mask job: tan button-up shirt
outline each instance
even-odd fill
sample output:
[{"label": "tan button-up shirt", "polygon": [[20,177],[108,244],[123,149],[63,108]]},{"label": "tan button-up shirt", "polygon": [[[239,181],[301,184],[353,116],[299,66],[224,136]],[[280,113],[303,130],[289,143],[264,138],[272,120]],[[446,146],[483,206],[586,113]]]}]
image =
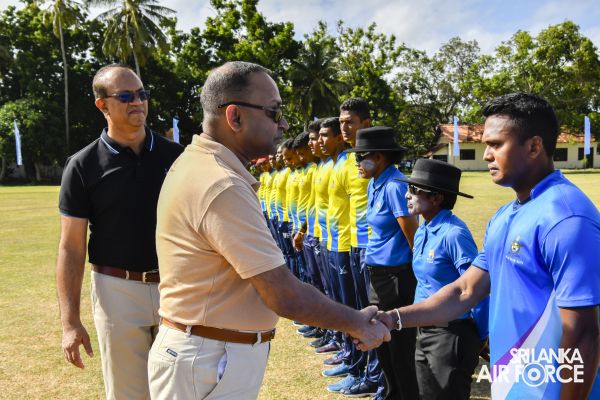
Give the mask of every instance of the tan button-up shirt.
[{"label": "tan button-up shirt", "polygon": [[273,329],[278,319],[277,315],[267,307],[247,279],[285,264],[282,254],[276,245],[268,229],[255,191],[260,185],[228,148],[203,135],[196,135],[190,144],[172,166],[163,184],[158,204],[156,242],[161,277],[160,290],[160,315],[165,318],[188,325],[201,325],[236,330],[253,331]]}]

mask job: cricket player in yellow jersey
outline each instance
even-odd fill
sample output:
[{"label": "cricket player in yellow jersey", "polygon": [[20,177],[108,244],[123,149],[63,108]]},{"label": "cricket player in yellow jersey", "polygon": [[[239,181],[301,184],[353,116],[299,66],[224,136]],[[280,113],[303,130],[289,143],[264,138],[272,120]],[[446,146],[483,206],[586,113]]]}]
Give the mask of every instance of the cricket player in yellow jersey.
[{"label": "cricket player in yellow jersey", "polygon": [[279,146],[277,153],[277,157],[281,168],[273,179],[272,188],[274,192],[274,203],[276,211],[277,223],[277,232],[279,236],[280,247],[283,253],[286,264],[292,272],[295,267],[294,262],[290,256],[293,252],[291,241],[289,234],[289,227],[290,221],[287,208],[287,182],[291,171],[289,167],[285,165],[283,158],[283,148],[284,142]]}]

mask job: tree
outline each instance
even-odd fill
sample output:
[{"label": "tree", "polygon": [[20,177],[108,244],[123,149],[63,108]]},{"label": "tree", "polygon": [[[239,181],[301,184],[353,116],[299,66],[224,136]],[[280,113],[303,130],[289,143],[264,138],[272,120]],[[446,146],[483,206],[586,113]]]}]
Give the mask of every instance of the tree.
[{"label": "tree", "polygon": [[343,83],[338,79],[339,61],[339,50],[333,37],[327,34],[327,25],[320,21],[318,28],[311,36],[305,34],[305,40],[296,59],[292,60],[288,75],[291,82],[291,90],[293,92],[292,103],[305,122],[311,121],[316,117],[322,117],[337,114],[339,103],[339,96]]},{"label": "tree", "polygon": [[63,65],[64,93],[65,140],[66,146],[66,154],[70,154],[69,113],[68,66],[65,48],[63,30],[76,22],[80,14],[78,10],[80,6],[75,0],[53,0],[44,15],[45,23],[52,25],[54,34],[59,38]]},{"label": "tree", "polygon": [[431,57],[422,51],[412,49],[405,52],[398,65],[398,72],[393,80],[394,86],[408,102],[406,108],[401,112],[400,119],[406,130],[412,133],[411,141],[404,143],[420,154],[431,147],[437,140],[435,129],[440,123],[449,123],[454,115],[459,115],[467,109],[472,100],[472,82],[465,78],[470,74],[478,74],[476,67],[479,56],[479,48],[476,41],[465,42],[456,37],[441,46],[439,50]]},{"label": "tree", "polygon": [[[167,38],[159,25],[170,15],[176,14],[174,10],[159,5],[157,0],[122,0],[120,5],[112,8],[96,17],[107,24],[104,34],[104,41],[102,49],[107,56],[113,56],[125,62],[133,56],[137,75],[141,80],[140,66],[145,64],[148,59],[156,49],[167,52],[168,46]],[[114,6],[120,3],[116,0],[90,0],[90,4]]]}]

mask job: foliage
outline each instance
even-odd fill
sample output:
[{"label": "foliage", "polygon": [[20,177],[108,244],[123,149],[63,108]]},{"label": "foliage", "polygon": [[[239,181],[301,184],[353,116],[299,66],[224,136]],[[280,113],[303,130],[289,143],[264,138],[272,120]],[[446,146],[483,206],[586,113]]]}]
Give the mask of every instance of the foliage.
[{"label": "foliage", "polygon": [[[178,117],[182,143],[188,143],[201,128],[202,114],[198,95],[210,70],[226,61],[241,60],[258,63],[272,70],[284,101],[286,118],[291,126],[286,136],[296,135],[314,117],[337,115],[339,104],[347,98],[361,96],[369,102],[373,111],[373,124],[395,127],[403,145],[409,148],[412,156],[419,156],[436,141],[435,126],[450,122],[453,115],[468,123],[481,123],[481,107],[489,98],[512,91],[527,91],[540,94],[554,105],[564,129],[581,133],[583,116],[590,115],[594,134],[600,140],[600,62],[597,50],[589,39],[581,34],[577,25],[569,21],[548,27],[535,36],[521,30],[499,46],[493,55],[482,55],[476,42],[452,38],[432,55],[397,42],[394,36],[381,33],[374,24],[364,27],[348,27],[340,20],[331,33],[322,21],[301,40],[295,38],[293,23],[271,22],[257,9],[258,0],[211,0],[212,15],[200,26],[185,32],[177,30],[172,11],[159,5],[156,0],[94,0],[94,4],[103,4],[112,7],[99,18],[90,21],[86,8],[71,0],[47,0],[51,13],[40,7],[40,0],[24,0],[21,9],[11,6],[0,12],[0,105],[6,124],[18,114],[25,133],[39,144],[27,143],[23,156],[27,161],[63,164],[66,154],[83,147],[97,136],[105,124],[102,114],[96,110],[91,90],[91,78],[100,67],[115,60],[130,61],[143,70],[145,86],[152,91],[148,126],[162,134],[172,126],[172,117]],[[5,125],[0,137],[0,154],[14,158],[12,128]],[[29,132],[39,119],[43,120],[43,129],[34,133]],[[60,120],[68,110],[68,126]]]}]

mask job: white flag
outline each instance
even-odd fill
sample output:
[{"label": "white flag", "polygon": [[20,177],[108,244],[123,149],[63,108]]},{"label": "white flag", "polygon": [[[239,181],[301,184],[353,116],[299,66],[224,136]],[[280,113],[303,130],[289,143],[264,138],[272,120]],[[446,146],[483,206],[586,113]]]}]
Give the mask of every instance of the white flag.
[{"label": "white flag", "polygon": [[584,155],[588,155],[590,154],[591,144],[591,129],[590,120],[588,116],[584,116]]},{"label": "white flag", "polygon": [[23,165],[22,161],[21,146],[21,138],[16,119],[14,121],[14,132],[16,148],[16,162],[18,166]]},{"label": "white flag", "polygon": [[173,118],[173,141],[177,143],[179,143],[179,135],[178,120],[177,118]]},{"label": "white flag", "polygon": [[454,125],[453,146],[453,156],[459,156],[460,153],[459,148],[459,137],[458,124],[459,120],[458,117],[454,116],[453,119]]}]

